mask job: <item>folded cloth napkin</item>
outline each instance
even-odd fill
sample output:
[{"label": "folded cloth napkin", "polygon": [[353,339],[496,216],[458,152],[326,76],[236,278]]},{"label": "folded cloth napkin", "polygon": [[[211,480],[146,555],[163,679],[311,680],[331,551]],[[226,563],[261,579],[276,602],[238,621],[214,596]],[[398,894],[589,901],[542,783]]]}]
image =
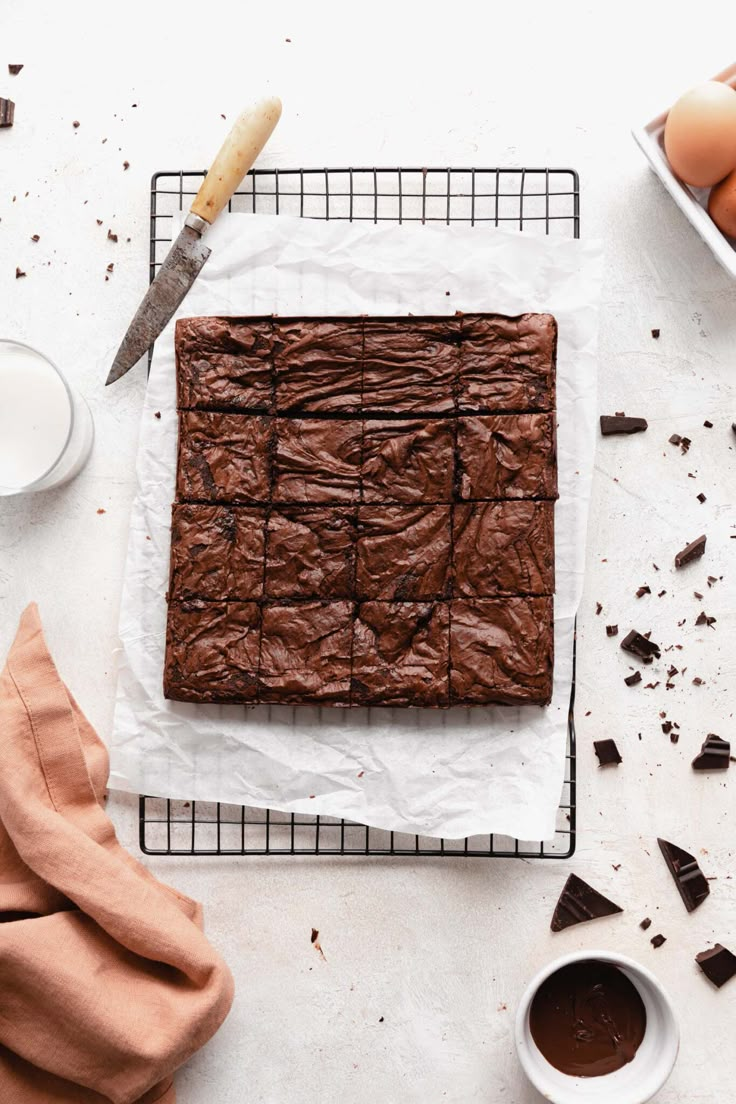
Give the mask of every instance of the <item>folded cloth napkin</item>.
[{"label": "folded cloth napkin", "polygon": [[171,1104],[175,1099],[172,1073],[212,1036],[228,1013],[233,997],[232,976],[203,934],[201,906],[159,882],[121,847],[102,805],[108,774],[107,751],[62,681],[45,644],[37,607],[26,608],[0,680],[0,1100],[5,1104]]}]

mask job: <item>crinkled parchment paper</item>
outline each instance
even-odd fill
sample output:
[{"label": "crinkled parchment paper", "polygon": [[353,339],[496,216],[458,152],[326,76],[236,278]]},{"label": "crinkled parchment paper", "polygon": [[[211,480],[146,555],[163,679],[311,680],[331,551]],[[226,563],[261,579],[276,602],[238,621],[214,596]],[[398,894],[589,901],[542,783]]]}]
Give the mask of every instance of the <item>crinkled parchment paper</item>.
[{"label": "crinkled parchment paper", "polygon": [[111,784],[116,788],[175,798],[223,801],[303,813],[334,815],[383,828],[451,838],[494,831],[532,841],[552,837],[563,777],[572,666],[573,619],[581,596],[587,511],[594,454],[597,314],[601,257],[597,244],[478,228],[436,225],[379,227],[276,216],[233,214],[220,220],[207,237],[213,253],[178,314],[185,316],[212,314],[452,314],[455,310],[499,312],[551,311],[558,320],[558,449],[560,498],[556,508],[555,681],[551,706],[454,708],[450,710],[263,706],[205,706],[165,701],[162,692],[171,509],[174,489],[177,432],[173,320],[157,343],[143,414],[120,623],[119,677],[112,744]]}]

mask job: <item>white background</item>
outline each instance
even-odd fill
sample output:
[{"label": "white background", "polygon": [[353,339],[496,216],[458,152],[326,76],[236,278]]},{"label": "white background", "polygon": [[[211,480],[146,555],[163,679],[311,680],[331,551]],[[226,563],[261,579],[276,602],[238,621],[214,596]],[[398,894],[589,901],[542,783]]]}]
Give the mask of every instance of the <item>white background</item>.
[{"label": "white background", "polygon": [[[285,115],[261,163],[288,166],[368,164],[569,164],[581,172],[583,234],[601,234],[608,248],[600,349],[601,411],[645,415],[651,426],[644,436],[600,441],[579,636],[578,718],[581,828],[576,858],[570,863],[151,860],[154,871],[205,902],[208,931],[236,973],[237,1005],[217,1039],[178,1077],[182,1104],[298,1104],[505,1101],[528,1104],[537,1099],[517,1068],[511,1033],[514,1006],[531,973],[554,955],[581,947],[609,946],[651,966],[673,994],[683,1031],[681,1058],[658,1104],[713,1104],[726,1098],[736,1075],[732,1038],[736,985],[715,992],[694,965],[693,955],[717,939],[736,949],[733,777],[694,775],[688,764],[707,731],[731,738],[736,684],[733,514],[736,290],[644,165],[627,129],[655,115],[683,89],[732,62],[733,7],[721,0],[699,8],[697,22],[684,4],[505,3],[221,4],[189,12],[184,4],[25,3],[0,10],[0,92],[16,100],[16,126],[0,133],[0,331],[46,349],[90,399],[99,437],[91,463],[78,481],[58,493],[0,503],[0,650],[6,651],[24,603],[38,599],[52,649],[77,698],[103,736],[109,735],[113,697],[113,653],[143,379],[141,370],[106,392],[101,386],[113,351],[147,283],[148,183],[154,170],[206,166],[234,113],[265,89],[282,95]],[[626,658],[603,629],[607,621],[651,631],[662,644],[684,644],[665,657],[689,670],[672,691],[625,688]],[[551,936],[547,924],[568,869],[589,879],[627,909],[622,916]],[[695,851],[713,882],[710,900],[688,917],[655,847],[658,833]],[[705,560],[674,576],[673,552],[704,530],[712,534]],[[110,806],[124,842],[136,847],[136,802],[114,797]],[[591,741],[615,736],[625,760],[617,770],[598,771]],[[682,725],[677,748],[660,731],[659,709]],[[694,440],[686,458],[666,442],[675,430]],[[701,605],[719,621],[705,632],[692,624]],[[310,945],[311,927],[319,928],[326,961]],[[655,952],[647,938],[660,930],[668,942]],[[20,77],[7,77],[6,62],[24,62]],[[646,582],[654,593],[637,601],[633,592]],[[655,921],[648,934],[637,927],[645,914]],[[725,577],[708,591],[706,574]]]}]

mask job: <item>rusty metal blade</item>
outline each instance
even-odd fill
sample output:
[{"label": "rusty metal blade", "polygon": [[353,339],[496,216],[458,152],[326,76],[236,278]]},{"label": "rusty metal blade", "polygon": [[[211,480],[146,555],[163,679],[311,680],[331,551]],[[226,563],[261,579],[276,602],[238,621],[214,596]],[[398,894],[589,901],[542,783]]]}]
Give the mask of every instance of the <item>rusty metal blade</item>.
[{"label": "rusty metal blade", "polygon": [[118,380],[133,367],[150,347],[165,327],[191,287],[212,251],[202,241],[200,234],[194,229],[185,225],[176,239],[135,315],[121,344],[106,381],[106,386]]}]

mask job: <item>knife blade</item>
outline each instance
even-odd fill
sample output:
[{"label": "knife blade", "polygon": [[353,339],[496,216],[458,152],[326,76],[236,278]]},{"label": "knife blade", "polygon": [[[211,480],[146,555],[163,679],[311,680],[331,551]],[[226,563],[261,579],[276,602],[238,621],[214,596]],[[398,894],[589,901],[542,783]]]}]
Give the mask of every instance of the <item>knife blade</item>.
[{"label": "knife blade", "polygon": [[184,224],[138,309],[122,341],[106,380],[106,386],[116,382],[136,364],[161,333],[185,297],[212,252],[202,241],[202,236],[231,198],[268,140],[281,115],[281,102],[276,96],[261,101],[240,115],[222,145],[193,202]]}]

